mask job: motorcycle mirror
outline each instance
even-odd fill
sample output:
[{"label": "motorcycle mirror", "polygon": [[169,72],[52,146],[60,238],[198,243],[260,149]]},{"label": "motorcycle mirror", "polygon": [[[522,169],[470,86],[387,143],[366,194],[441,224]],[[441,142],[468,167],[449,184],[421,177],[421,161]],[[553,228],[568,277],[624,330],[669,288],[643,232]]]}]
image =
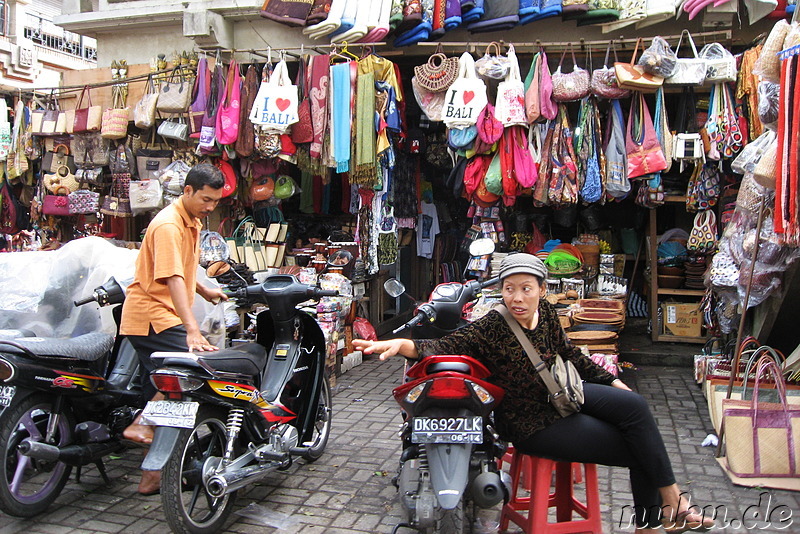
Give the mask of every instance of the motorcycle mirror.
[{"label": "motorcycle mirror", "polygon": [[227,273],[231,270],[231,266],[228,262],[220,260],[222,261],[216,261],[209,264],[206,269],[206,273],[209,278],[217,278]]},{"label": "motorcycle mirror", "polygon": [[384,283],[383,287],[387,294],[394,298],[398,297],[404,293],[406,289],[402,282],[395,278],[388,278]]},{"label": "motorcycle mirror", "polygon": [[493,240],[489,238],[481,238],[473,241],[469,246],[469,250],[470,256],[474,257],[487,255],[492,254],[495,250],[495,244]]}]

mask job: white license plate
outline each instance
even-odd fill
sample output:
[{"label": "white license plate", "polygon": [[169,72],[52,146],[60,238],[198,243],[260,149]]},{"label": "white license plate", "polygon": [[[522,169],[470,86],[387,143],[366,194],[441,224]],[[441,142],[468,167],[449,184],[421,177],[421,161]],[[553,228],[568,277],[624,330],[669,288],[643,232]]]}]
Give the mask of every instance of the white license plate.
[{"label": "white license plate", "polygon": [[443,418],[415,417],[412,421],[412,433],[411,437],[413,443],[462,443],[479,444],[483,442],[483,436],[482,417],[476,416],[474,417],[449,417]]},{"label": "white license plate", "polygon": [[142,412],[141,424],[182,428],[193,428],[197,412],[199,408],[200,402],[159,400],[161,401],[149,401]]},{"label": "white license plate", "polygon": [[16,386],[0,386],[0,406],[4,407],[9,406],[14,395],[15,394]]}]

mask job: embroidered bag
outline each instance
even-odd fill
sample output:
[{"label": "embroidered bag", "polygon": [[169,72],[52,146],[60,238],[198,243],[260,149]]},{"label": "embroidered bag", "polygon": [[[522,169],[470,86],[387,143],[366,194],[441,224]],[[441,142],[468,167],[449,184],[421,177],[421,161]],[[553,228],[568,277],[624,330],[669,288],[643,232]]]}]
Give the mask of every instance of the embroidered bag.
[{"label": "embroidered bag", "polygon": [[525,107],[525,97],[524,84],[521,78],[517,57],[513,45],[509,45],[508,57],[510,65],[507,77],[498,85],[496,103],[495,115],[502,124],[507,127],[517,125],[527,125],[527,119]]},{"label": "embroidered bag", "polygon": [[152,127],[155,122],[155,115],[157,103],[159,95],[155,90],[153,82],[152,76],[148,76],[145,92],[141,99],[136,105],[133,112],[134,123],[137,128],[146,129]]},{"label": "embroidered bag", "polygon": [[286,62],[282,59],[275,67],[268,82],[262,82],[250,113],[250,121],[276,133],[285,133],[290,126],[298,121],[298,91],[297,86],[293,85],[289,78]]},{"label": "embroidered bag", "polygon": [[163,113],[181,113],[186,111],[190,104],[192,89],[190,82],[186,79],[180,66],[176,66],[167,80],[163,81],[159,84],[159,96],[157,102],[157,110]]},{"label": "embroidered bag", "polygon": [[79,189],[69,194],[68,199],[68,209],[70,215],[87,214],[97,213],[99,209],[99,193],[86,189]]},{"label": "embroidered bag", "polygon": [[228,71],[227,78],[218,110],[216,116],[216,129],[215,133],[217,141],[222,145],[228,145],[236,143],[239,133],[240,106],[241,100],[241,78],[238,64],[235,59],[232,59],[228,67]]},{"label": "embroidered bag", "polygon": [[596,69],[592,72],[590,84],[591,91],[597,98],[614,99],[627,98],[630,94],[630,90],[626,89],[620,88],[617,80],[615,68],[608,66],[609,54],[613,47],[615,61],[618,62],[617,52],[612,39],[608,45],[604,62],[603,67]]},{"label": "embroidered bag", "polygon": [[640,92],[635,92],[631,102],[631,109],[626,130],[626,136],[627,178],[631,179],[661,171],[668,167],[665,158],[656,136],[649,110],[643,96]]},{"label": "embroidered bag", "polygon": [[128,173],[114,173],[113,176],[111,194],[105,196],[101,207],[100,212],[106,215],[123,218],[127,218],[132,217],[130,204],[130,200],[125,192],[129,187],[131,175]]},{"label": "embroidered bag", "polygon": [[487,104],[486,86],[482,80],[477,77],[475,70],[475,61],[468,52],[464,52],[459,60],[459,76],[447,90],[443,114],[443,121],[447,127],[466,127],[476,123],[479,113]]},{"label": "embroidered bag", "polygon": [[573,65],[573,71],[569,73],[562,72],[562,65],[567,49],[565,48],[563,52],[557,68],[552,77],[553,90],[552,97],[556,102],[567,102],[580,100],[590,94],[590,75],[588,71],[578,66],[571,42],[568,47],[572,55]]},{"label": "embroidered bag", "polygon": [[687,249],[693,252],[700,253],[707,253],[713,251],[716,246],[717,237],[716,218],[713,209],[706,209],[698,212],[695,216],[693,226],[687,244]]},{"label": "embroidered bag", "polygon": [[60,187],[53,192],[56,194],[46,194],[43,199],[42,204],[42,214],[50,216],[69,216],[69,190],[65,187]]}]

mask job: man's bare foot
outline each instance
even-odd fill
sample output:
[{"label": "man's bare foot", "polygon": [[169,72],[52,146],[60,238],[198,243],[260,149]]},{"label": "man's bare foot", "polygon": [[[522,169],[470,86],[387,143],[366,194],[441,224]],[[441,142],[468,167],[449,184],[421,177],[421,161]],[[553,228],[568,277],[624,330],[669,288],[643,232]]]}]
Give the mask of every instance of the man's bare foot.
[{"label": "man's bare foot", "polygon": [[138,493],[145,496],[157,494],[160,489],[161,475],[161,471],[146,471],[142,470],[142,477],[138,487]]},{"label": "man's bare foot", "polygon": [[138,416],[131,425],[128,426],[123,432],[123,437],[128,440],[145,445],[148,445],[152,443],[154,436],[153,426],[140,424],[141,416]]}]

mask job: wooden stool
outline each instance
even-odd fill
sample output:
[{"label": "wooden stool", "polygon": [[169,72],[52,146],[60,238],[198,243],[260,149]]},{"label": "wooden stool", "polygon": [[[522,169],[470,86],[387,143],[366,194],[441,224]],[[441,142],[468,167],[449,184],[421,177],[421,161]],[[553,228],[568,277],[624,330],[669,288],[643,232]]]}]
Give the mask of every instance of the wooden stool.
[{"label": "wooden stool", "polygon": [[[526,534],[562,534],[583,533],[602,534],[602,526],[596,465],[556,461],[523,454],[513,451],[511,458],[512,493],[508,504],[503,507],[500,520],[500,531],[506,531],[510,521],[521,527]],[[579,502],[574,495],[574,484],[579,483],[580,478],[576,477],[576,468],[579,475],[583,472],[585,482],[586,502]],[[556,507],[556,523],[548,523],[548,512],[551,507]],[[530,487],[530,497],[519,497],[521,482],[524,490]],[[552,477],[555,471],[555,490],[551,494]],[[583,519],[572,520],[573,511]],[[507,455],[503,460],[508,461]]]}]

